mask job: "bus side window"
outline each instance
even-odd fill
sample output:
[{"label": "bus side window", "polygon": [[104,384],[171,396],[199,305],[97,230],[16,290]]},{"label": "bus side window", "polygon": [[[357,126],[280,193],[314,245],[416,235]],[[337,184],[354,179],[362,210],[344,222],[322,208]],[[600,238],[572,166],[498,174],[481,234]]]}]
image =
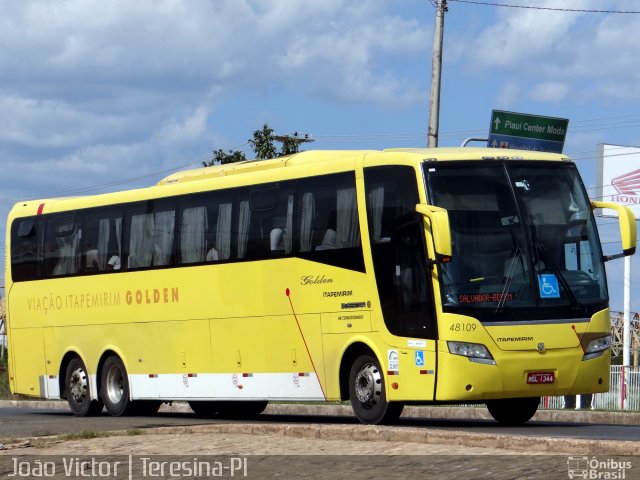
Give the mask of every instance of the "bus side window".
[{"label": "bus side window", "polygon": [[44,252],[45,276],[57,276],[78,274],[81,270],[81,257],[80,244],[82,237],[81,221],[79,215],[67,214],[49,216],[46,225],[44,243]]},{"label": "bus side window", "polygon": [[231,259],[232,218],[233,210],[232,194],[228,191],[213,191],[187,197],[182,205],[179,222],[180,228],[178,251],[177,255],[178,263],[182,265],[206,262],[215,262]]},{"label": "bus side window", "polygon": [[102,208],[91,211],[85,217],[82,252],[83,256],[82,263],[85,273],[89,274],[99,272],[115,270],[119,270],[120,261],[122,254],[121,236],[122,228],[122,216],[119,210]]},{"label": "bus side window", "polygon": [[294,192],[292,182],[283,182],[277,184],[261,185],[242,191],[239,196],[239,208],[237,246],[238,259],[256,260],[286,255],[292,252]]},{"label": "bus side window", "polygon": [[168,266],[173,263],[174,251],[175,209],[166,201],[155,202],[151,201],[133,205],[128,211],[128,238],[126,256],[127,254],[127,268],[134,269],[162,266]]},{"label": "bus side window", "polygon": [[43,223],[35,218],[24,218],[15,220],[12,225],[11,238],[11,268],[13,281],[26,281],[41,278],[42,273],[41,269],[42,257],[42,227]]},{"label": "bus side window", "polygon": [[364,261],[362,251],[357,199],[354,174],[350,172],[308,178],[300,181],[298,191],[297,219],[294,243],[300,256],[309,260],[357,271],[364,271]]},{"label": "bus side window", "polygon": [[212,241],[207,239],[208,221],[206,206],[194,206],[192,207],[184,208],[182,212],[180,240],[180,254],[179,252],[180,263],[185,264],[204,262],[207,256],[207,245]]}]

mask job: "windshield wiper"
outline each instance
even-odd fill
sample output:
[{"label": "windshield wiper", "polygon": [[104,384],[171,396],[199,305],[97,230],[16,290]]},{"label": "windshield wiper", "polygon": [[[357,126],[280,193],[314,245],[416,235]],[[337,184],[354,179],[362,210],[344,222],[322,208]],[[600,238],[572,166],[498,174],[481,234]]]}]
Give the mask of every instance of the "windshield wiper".
[{"label": "windshield wiper", "polygon": [[515,274],[517,262],[522,255],[523,251],[520,245],[516,245],[516,247],[513,252],[510,258],[506,273],[503,282],[503,288],[496,308],[495,313],[501,313],[503,309],[506,302],[508,291],[511,285],[513,278]]}]

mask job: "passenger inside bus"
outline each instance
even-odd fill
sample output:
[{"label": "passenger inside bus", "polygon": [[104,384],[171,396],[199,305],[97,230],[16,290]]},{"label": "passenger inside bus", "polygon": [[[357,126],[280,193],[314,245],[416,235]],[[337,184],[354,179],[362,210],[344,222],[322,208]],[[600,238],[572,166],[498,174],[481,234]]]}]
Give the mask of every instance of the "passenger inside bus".
[{"label": "passenger inside bus", "polygon": [[318,251],[323,250],[328,250],[336,248],[336,239],[337,235],[335,230],[329,227],[326,231],[323,237],[321,244],[314,249]]},{"label": "passenger inside bus", "polygon": [[280,228],[273,228],[270,233],[270,250],[272,254],[283,254],[285,251],[284,230]]},{"label": "passenger inside bus", "polygon": [[85,253],[85,268],[89,271],[99,271],[98,256],[98,249],[93,247],[92,243],[87,243]]},{"label": "passenger inside bus", "polygon": [[219,257],[218,252],[215,247],[211,247],[208,251],[206,257],[206,261],[209,262],[215,261],[219,260]]},{"label": "passenger inside bus", "polygon": [[120,256],[116,255],[112,255],[107,262],[106,266],[106,270],[120,270],[121,268],[121,261]]}]

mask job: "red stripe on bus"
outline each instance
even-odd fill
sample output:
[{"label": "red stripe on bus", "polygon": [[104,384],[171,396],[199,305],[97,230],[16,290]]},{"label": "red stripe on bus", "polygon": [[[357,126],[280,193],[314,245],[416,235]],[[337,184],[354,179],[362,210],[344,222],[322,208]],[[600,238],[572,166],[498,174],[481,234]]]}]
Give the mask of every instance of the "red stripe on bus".
[{"label": "red stripe on bus", "polygon": [[40,215],[44,212],[43,211],[45,204],[43,203],[41,203],[38,208],[37,211],[37,215]]}]

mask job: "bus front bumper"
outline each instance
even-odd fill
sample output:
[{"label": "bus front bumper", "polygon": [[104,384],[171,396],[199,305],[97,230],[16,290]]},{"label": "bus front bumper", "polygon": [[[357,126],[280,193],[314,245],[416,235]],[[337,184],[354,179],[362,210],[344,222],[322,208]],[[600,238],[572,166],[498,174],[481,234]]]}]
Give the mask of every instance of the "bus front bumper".
[{"label": "bus front bumper", "polygon": [[436,393],[436,401],[482,401],[491,399],[548,396],[605,392],[609,390],[610,376],[610,351],[606,350],[598,357],[584,360],[582,350],[572,348],[547,351],[541,354],[535,351],[515,351],[501,352],[495,359],[495,364],[477,363],[469,358],[440,351],[438,361],[438,373]]}]

